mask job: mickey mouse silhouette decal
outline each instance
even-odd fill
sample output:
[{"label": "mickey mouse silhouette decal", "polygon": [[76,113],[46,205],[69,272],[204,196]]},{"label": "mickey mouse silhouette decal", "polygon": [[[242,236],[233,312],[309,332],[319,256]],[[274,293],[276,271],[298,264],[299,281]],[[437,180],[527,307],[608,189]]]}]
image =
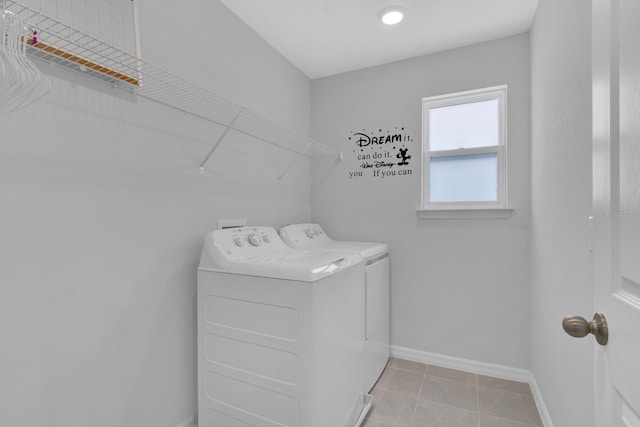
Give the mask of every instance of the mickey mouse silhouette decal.
[{"label": "mickey mouse silhouette decal", "polygon": [[409,164],[408,159],[411,159],[412,155],[407,155],[408,149],[406,148],[401,148],[396,156],[398,158],[402,160],[396,165],[407,165]]}]

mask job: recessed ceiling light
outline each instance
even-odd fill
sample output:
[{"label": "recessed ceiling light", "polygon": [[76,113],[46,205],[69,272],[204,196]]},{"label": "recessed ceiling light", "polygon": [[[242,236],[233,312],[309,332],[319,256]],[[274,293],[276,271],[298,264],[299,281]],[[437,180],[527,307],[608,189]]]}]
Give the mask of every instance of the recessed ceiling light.
[{"label": "recessed ceiling light", "polygon": [[403,9],[397,6],[394,6],[383,9],[379,14],[379,17],[382,22],[388,25],[394,25],[402,21],[404,16]]}]

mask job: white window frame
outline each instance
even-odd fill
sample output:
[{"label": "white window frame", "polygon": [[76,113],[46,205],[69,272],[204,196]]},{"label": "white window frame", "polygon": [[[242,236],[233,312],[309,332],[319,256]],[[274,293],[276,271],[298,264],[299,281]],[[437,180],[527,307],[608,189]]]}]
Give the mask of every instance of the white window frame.
[{"label": "white window frame", "polygon": [[[422,98],[422,172],[421,207],[418,211],[419,216],[426,218],[436,217],[491,217],[507,217],[511,215],[512,208],[508,207],[507,192],[507,163],[506,158],[507,136],[507,85],[491,87],[430,97]],[[430,172],[429,168],[431,158],[447,156],[451,157],[486,153],[497,153],[497,200],[488,202],[484,201],[454,202],[430,202]],[[435,108],[491,100],[499,100],[499,140],[498,145],[492,146],[433,151],[429,151],[429,125],[430,109]]]}]

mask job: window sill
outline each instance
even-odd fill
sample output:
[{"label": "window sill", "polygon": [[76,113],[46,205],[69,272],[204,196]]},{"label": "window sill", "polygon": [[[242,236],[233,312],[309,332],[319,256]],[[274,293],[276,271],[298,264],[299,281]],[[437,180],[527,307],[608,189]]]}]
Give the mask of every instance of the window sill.
[{"label": "window sill", "polygon": [[515,209],[511,207],[505,208],[444,208],[420,209],[416,210],[418,218],[423,219],[507,219],[511,217]]}]

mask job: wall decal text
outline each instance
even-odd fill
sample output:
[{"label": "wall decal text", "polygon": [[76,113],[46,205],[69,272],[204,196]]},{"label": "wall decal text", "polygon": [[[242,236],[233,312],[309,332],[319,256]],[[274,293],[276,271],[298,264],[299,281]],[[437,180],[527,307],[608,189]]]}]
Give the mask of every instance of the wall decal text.
[{"label": "wall decal text", "polygon": [[372,131],[363,130],[361,131],[352,131],[348,139],[354,159],[359,163],[357,169],[348,171],[349,179],[365,177],[383,178],[406,176],[413,174],[410,163],[412,157],[407,146],[412,147],[413,139],[409,134],[405,133],[404,127],[396,127],[392,130],[379,129]]}]

